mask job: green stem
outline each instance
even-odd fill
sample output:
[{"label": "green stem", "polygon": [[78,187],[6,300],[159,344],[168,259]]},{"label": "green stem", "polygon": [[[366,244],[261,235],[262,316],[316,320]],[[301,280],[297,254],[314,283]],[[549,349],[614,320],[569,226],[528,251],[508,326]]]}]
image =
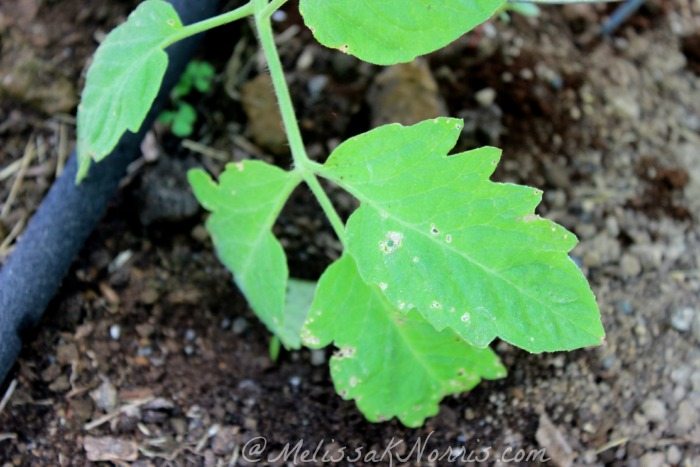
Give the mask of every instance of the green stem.
[{"label": "green stem", "polygon": [[344,224],[334,207],[329,197],[322,187],[319,181],[314,173],[307,171],[302,173],[305,182],[317,199],[319,203],[341,243],[345,246],[347,245],[346,241],[345,228]]},{"label": "green stem", "polygon": [[256,25],[263,53],[266,59],[281,115],[295,165],[300,169],[304,169],[308,160],[290,95],[286,82],[282,64],[275,43],[269,16],[263,16],[267,6],[267,0],[256,0]]},{"label": "green stem", "polygon": [[162,48],[166,48],[174,43],[197,34],[232,22],[254,14],[255,10],[254,0],[250,0],[249,2],[242,6],[233,10],[208,19],[191,24],[186,26],[170,37],[163,43]]},{"label": "green stem", "polygon": [[345,229],[342,221],[316,177],[314,166],[318,165],[311,161],[307,155],[289,91],[285,78],[284,71],[274,39],[270,17],[275,10],[273,6],[283,4],[285,0],[273,0],[272,4],[266,0],[255,0],[255,20],[262,49],[267,62],[274,90],[276,94],[284,128],[288,139],[296,171],[298,171],[315,196],[341,242],[345,244]]},{"label": "green stem", "polygon": [[282,7],[288,0],[272,0],[265,8],[260,14],[260,18],[267,18],[271,17],[273,13]]}]

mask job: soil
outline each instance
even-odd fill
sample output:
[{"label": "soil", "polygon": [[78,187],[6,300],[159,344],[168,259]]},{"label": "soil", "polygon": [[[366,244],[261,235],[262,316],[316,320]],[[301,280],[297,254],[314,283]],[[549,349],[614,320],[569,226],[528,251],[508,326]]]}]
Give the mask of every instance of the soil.
[{"label": "soil", "polygon": [[[383,451],[393,439],[405,443],[394,451],[407,454],[415,441],[427,442],[428,450],[419,462],[414,454],[408,464],[445,465],[427,457],[432,449],[488,450],[492,463],[525,453],[544,448],[551,465],[700,466],[700,157],[699,6],[687,0],[652,0],[610,38],[597,38],[596,30],[612,8],[584,5],[545,8],[540,18],[493,21],[408,69],[381,70],[315,44],[291,4],[277,25],[283,57],[310,155],[320,160],[343,139],[368,129],[374,121],[424,119],[427,107],[466,119],[465,131],[457,150],[491,143],[505,149],[495,180],[524,183],[546,191],[539,212],[573,230],[582,241],[572,254],[590,280],[599,302],[608,337],[601,347],[566,353],[530,355],[501,342],[494,345],[510,372],[506,379],[483,383],[470,393],[445,399],[438,414],[419,429],[407,429],[395,421],[368,424],[352,404],[337,397],[327,371],[327,352],[283,352],[276,362],[268,357],[269,337],[216,258],[183,178],[184,168],[199,164],[218,174],[226,161],[252,157],[289,165],[276,134],[264,135],[269,125],[247,125],[246,102],[263,105],[270,100],[247,94],[266,87],[249,84],[264,71],[248,24],[229,27],[208,37],[200,57],[218,66],[216,90],[189,98],[200,114],[195,133],[184,143],[157,126],[143,147],[144,154],[73,267],[6,384],[7,403],[0,411],[0,465],[87,465],[89,458],[111,459],[116,465],[246,465],[243,446],[261,436],[267,438],[266,456],[300,440],[308,449]],[[87,60],[102,35],[126,16],[134,1],[21,0],[0,4],[0,202],[0,255],[5,256],[74,145],[73,113]],[[313,199],[300,189],[275,227],[288,253],[292,275],[315,280],[340,248]],[[432,101],[413,108],[399,105],[393,119],[374,102],[393,102],[424,88]],[[330,186],[333,198],[344,216],[356,206],[351,198]],[[373,464],[367,458],[353,465]]]}]

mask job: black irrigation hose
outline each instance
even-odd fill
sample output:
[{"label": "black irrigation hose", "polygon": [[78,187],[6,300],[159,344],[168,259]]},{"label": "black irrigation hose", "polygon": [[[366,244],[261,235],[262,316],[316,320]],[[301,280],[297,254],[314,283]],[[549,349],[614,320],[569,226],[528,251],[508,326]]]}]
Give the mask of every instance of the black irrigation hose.
[{"label": "black irrigation hose", "polygon": [[[56,180],[27,227],[16,247],[0,271],[0,383],[5,379],[21,350],[21,337],[23,333],[37,325],[49,303],[59,288],[74,259],[81,249],[85,241],[103,215],[129,165],[138,155],[141,141],[167,99],[170,91],[194,53],[198,40],[194,38],[173,45],[168,50],[170,64],[158,97],[139,134],[126,134],[109,158],[92,167],[88,178],[77,187],[74,182],[77,168],[75,153],[72,154],[61,176]],[[179,14],[183,22],[187,24],[211,17],[216,13],[219,0],[169,0]]]}]

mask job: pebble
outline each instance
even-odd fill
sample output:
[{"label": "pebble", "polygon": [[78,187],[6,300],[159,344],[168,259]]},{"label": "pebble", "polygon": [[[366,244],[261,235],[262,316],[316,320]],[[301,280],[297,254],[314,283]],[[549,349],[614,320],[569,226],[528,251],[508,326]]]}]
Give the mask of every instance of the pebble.
[{"label": "pebble", "polygon": [[618,237],[620,233],[619,223],[616,217],[608,216],[605,221],[606,229],[609,235],[613,237]]},{"label": "pebble", "polygon": [[86,436],[83,443],[84,450],[86,451],[87,459],[94,462],[103,461],[119,462],[122,461],[133,461],[137,460],[139,454],[138,445],[134,442],[129,440],[111,437],[98,437]]},{"label": "pebble", "polygon": [[139,336],[143,338],[147,338],[151,336],[155,331],[155,328],[152,324],[148,323],[141,323],[143,324],[136,325],[135,329]]},{"label": "pebble", "polygon": [[291,376],[289,380],[289,384],[294,388],[298,388],[301,384],[301,378],[298,376]]},{"label": "pebble", "polygon": [[672,370],[670,377],[672,381],[678,385],[683,387],[687,386],[690,380],[690,377],[693,370],[689,365],[682,365]]},{"label": "pebble", "polygon": [[591,239],[581,243],[584,252],[584,265],[591,267],[598,267],[607,264],[616,262],[620,258],[621,248],[619,241],[605,233],[601,233]]},{"label": "pebble", "polygon": [[674,426],[676,434],[681,435],[686,435],[688,433],[698,420],[697,410],[695,409],[690,401],[685,400],[680,402],[678,409],[678,414],[675,419]]},{"label": "pebble", "polygon": [[78,350],[75,344],[71,343],[59,345],[56,352],[56,358],[57,362],[61,365],[66,365],[71,364],[77,362],[79,358],[78,354]]},{"label": "pebble", "polygon": [[192,329],[187,329],[185,333],[185,340],[190,342],[195,340],[196,336],[196,332]]},{"label": "pebble", "polygon": [[313,349],[315,350],[311,350],[311,354],[310,361],[311,359],[311,364],[315,366],[319,366],[323,365],[326,361],[326,355],[325,350],[321,349]]},{"label": "pebble", "polygon": [[388,123],[401,123],[405,125],[410,125],[428,119],[447,114],[447,107],[427,61],[420,58],[410,63],[400,64],[386,68],[376,76],[368,95],[372,126],[378,126]]},{"label": "pebble", "polygon": [[241,335],[242,334],[248,329],[249,325],[248,321],[244,318],[242,317],[238,317],[233,321],[232,328],[233,333],[237,335]]},{"label": "pebble", "polygon": [[682,453],[678,447],[673,445],[667,449],[666,454],[666,459],[669,464],[680,464],[682,457]]},{"label": "pebble", "polygon": [[689,307],[677,308],[672,314],[670,322],[672,327],[678,331],[682,332],[686,332],[690,330],[694,318],[696,314],[695,310]]},{"label": "pebble", "polygon": [[271,91],[273,87],[269,74],[263,73],[241,86],[241,102],[248,119],[248,130],[253,141],[262,148],[278,155],[289,153],[289,149],[275,95]]},{"label": "pebble", "polygon": [[121,335],[121,328],[120,326],[115,324],[115,325],[110,326],[109,330],[109,334],[112,340],[119,340]]},{"label": "pebble", "polygon": [[660,467],[664,465],[665,461],[665,457],[663,453],[657,452],[650,452],[643,455],[639,460],[639,467]]},{"label": "pebble", "polygon": [[206,243],[209,238],[208,230],[202,225],[196,225],[192,230],[190,234],[192,238],[201,243]]},{"label": "pebble", "polygon": [[76,398],[71,400],[70,405],[71,409],[76,420],[84,422],[90,419],[92,415],[93,411],[93,404],[91,400],[87,398]]},{"label": "pebble", "polygon": [[625,315],[630,315],[634,313],[634,308],[631,301],[627,299],[621,299],[616,303],[616,307],[618,311]]},{"label": "pebble", "polygon": [[143,171],[141,186],[137,191],[139,218],[142,224],[146,226],[158,223],[176,223],[188,220],[196,216],[200,209],[200,205],[192,193],[186,175],[188,169],[193,165],[192,161],[178,159],[171,157],[160,157],[155,164],[148,164]]},{"label": "pebble", "polygon": [[634,256],[627,253],[622,256],[620,263],[621,271],[623,277],[628,278],[632,278],[636,277],[641,273],[642,269],[640,261]]},{"label": "pebble", "polygon": [[325,75],[317,75],[310,78],[307,84],[307,89],[311,99],[313,100],[318,99],[323,91],[326,87],[329,81],[328,77]]},{"label": "pebble", "polygon": [[667,414],[667,410],[666,406],[664,402],[658,399],[647,399],[642,405],[642,410],[646,418],[650,421],[658,423],[663,422],[666,418]]},{"label": "pebble", "polygon": [[692,326],[692,334],[696,341],[700,342],[700,313],[695,313],[695,315]]},{"label": "pebble", "polygon": [[56,379],[49,385],[49,389],[53,392],[63,392],[68,390],[72,387],[66,375],[61,375]]},{"label": "pebble", "polygon": [[118,395],[117,390],[108,379],[104,379],[101,385],[95,390],[90,392],[90,396],[94,401],[97,407],[106,412],[110,411],[115,408],[118,402]]},{"label": "pebble", "polygon": [[272,20],[276,22],[285,22],[288,16],[287,13],[283,10],[276,10],[272,15]]},{"label": "pebble", "polygon": [[159,297],[159,293],[155,288],[149,287],[143,291],[140,295],[139,299],[143,304],[150,305],[156,303]]},{"label": "pebble", "polygon": [[475,93],[475,98],[479,105],[486,108],[493,104],[495,101],[496,95],[496,91],[492,88],[485,88]]}]

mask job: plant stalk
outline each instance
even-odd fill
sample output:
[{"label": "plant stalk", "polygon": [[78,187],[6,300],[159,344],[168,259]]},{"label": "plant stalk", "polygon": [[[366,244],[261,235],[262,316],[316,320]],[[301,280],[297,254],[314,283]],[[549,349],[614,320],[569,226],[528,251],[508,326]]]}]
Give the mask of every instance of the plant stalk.
[{"label": "plant stalk", "polygon": [[271,78],[290,147],[295,167],[318,200],[321,207],[328,218],[336,234],[342,243],[345,244],[345,228],[341,219],[315,175],[314,164],[308,157],[303,141],[288,87],[286,81],[282,64],[274,39],[270,17],[275,10],[272,6],[283,4],[285,0],[274,0],[271,4],[266,0],[255,0],[255,21],[262,50],[267,62]]},{"label": "plant stalk", "polygon": [[250,0],[248,3],[238,8],[202,21],[191,24],[184,27],[175,34],[171,36],[163,43],[162,48],[166,48],[174,43],[205,31],[224,25],[254,14],[255,10],[254,0]]}]

